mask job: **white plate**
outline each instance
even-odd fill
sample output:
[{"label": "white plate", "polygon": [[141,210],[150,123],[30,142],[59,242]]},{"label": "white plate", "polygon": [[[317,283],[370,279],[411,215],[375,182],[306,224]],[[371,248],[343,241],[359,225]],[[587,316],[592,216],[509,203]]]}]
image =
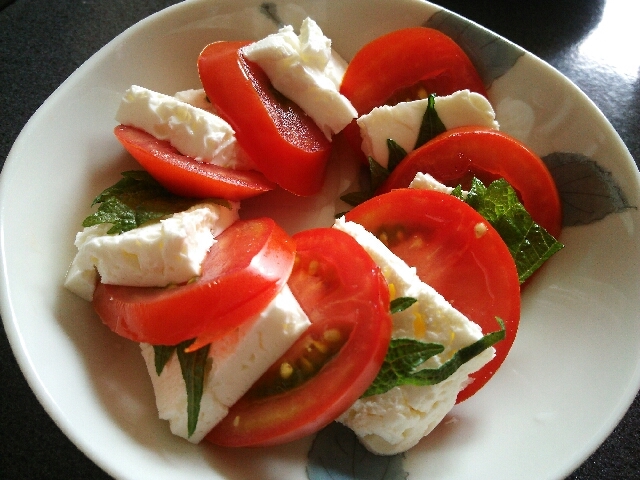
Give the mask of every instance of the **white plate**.
[{"label": "white plate", "polygon": [[[2,315],[10,342],[33,391],[66,435],[106,471],[117,478],[304,478],[310,439],[271,449],[230,451],[205,445],[194,446],[170,435],[166,423],[157,420],[152,391],[137,346],[110,333],[93,314],[90,305],[64,290],[61,283],[74,252],[73,237],[95,194],[118,179],[119,172],[134,166],[112,135],[115,111],[123,91],[133,83],[166,93],[199,86],[195,61],[204,44],[217,39],[260,38],[276,28],[255,0],[186,1],[142,21],[112,41],[72,75],[33,116],[17,140],[5,164],[1,185]],[[569,474],[604,440],[623,415],[640,387],[640,252],[638,210],[627,209],[585,226],[567,228],[561,237],[566,246],[524,292],[521,329],[511,354],[491,383],[472,399],[456,407],[445,422],[402,460],[410,479],[444,478],[555,478]],[[630,205],[640,205],[639,173],[622,142],[600,112],[575,86],[540,60],[498,41],[518,61],[491,85],[490,94],[504,128],[530,144],[541,156],[558,150],[586,154],[612,175]],[[400,27],[424,24],[439,8],[418,0],[370,0],[296,1],[276,8],[283,21],[298,26],[305,15],[314,18],[333,41],[334,48],[348,60],[365,41]],[[330,220],[331,208],[322,200],[295,201],[267,195],[275,216],[291,230]],[[290,211],[313,212],[301,225],[299,217],[290,218]],[[466,30],[472,36],[491,35],[473,25]],[[328,189],[332,194],[345,186],[333,180]]]}]

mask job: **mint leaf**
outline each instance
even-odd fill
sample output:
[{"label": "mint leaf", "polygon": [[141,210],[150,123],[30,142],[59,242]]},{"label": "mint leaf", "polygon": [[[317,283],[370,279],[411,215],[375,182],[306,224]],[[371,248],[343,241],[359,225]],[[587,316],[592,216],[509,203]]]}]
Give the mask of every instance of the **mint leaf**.
[{"label": "mint leaf", "polygon": [[446,130],[445,126],[439,118],[435,108],[435,94],[430,94],[428,98],[428,105],[423,117],[418,136],[414,149],[415,150]]},{"label": "mint leaf", "polygon": [[390,302],[390,313],[393,314],[398,313],[405,310],[418,301],[417,299],[412,297],[398,297]]},{"label": "mint leaf", "polygon": [[176,348],[183,378],[185,382],[187,393],[188,433],[189,438],[194,432],[196,428],[199,414],[204,385],[204,380],[206,372],[210,343],[193,352],[185,352],[186,348],[193,343],[194,340],[189,340],[179,344]]},{"label": "mint leaf", "polygon": [[158,376],[160,376],[164,368],[168,362],[176,348],[176,346],[153,345],[154,353],[154,359],[155,369]]},{"label": "mint leaf", "polygon": [[444,351],[444,346],[436,343],[428,343],[409,338],[392,339],[380,370],[377,376],[363,395],[363,397],[384,393],[397,386],[406,385],[427,386],[439,383],[451,376],[459,367],[499,341],[505,338],[506,331],[502,320],[497,319],[501,327],[499,331],[487,334],[475,342],[459,350],[446,362],[439,367],[418,369],[428,359]]},{"label": "mint leaf", "polygon": [[367,450],[360,442],[352,430],[338,422],[332,422],[315,436],[309,453],[306,471],[309,480],[406,480],[408,475],[403,466],[404,454],[390,455],[377,455]]},{"label": "mint leaf", "polygon": [[[125,232],[180,211],[184,211],[202,200],[184,198],[170,193],[145,171],[128,171],[122,173],[122,179],[112,186],[106,189],[94,199],[92,206],[99,204],[98,210],[83,221],[82,226],[86,227],[106,223],[112,224],[108,234],[117,234]],[[224,200],[219,203],[230,208],[230,204]]]},{"label": "mint leaf", "polygon": [[504,178],[493,182],[487,187],[479,180],[474,178],[466,202],[483,216],[498,232],[506,244],[515,262],[521,284],[531,276],[542,264],[564,246],[559,242],[542,227],[535,223],[519,200],[515,191]]}]

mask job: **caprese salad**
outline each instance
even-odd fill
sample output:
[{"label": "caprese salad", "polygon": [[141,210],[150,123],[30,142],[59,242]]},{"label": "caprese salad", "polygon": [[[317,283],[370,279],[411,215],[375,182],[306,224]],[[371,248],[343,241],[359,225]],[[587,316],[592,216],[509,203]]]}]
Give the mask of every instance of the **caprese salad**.
[{"label": "caprese salad", "polygon": [[[409,449],[440,422],[455,403],[467,399],[486,384],[507,356],[519,327],[521,285],[560,248],[561,208],[556,186],[541,159],[515,139],[501,132],[481,80],[468,57],[448,36],[423,26],[398,30],[366,44],[347,64],[312,19],[303,21],[298,35],[290,25],[258,41],[218,41],[204,47],[196,64],[203,87],[168,95],[135,85],[125,92],[116,117],[115,137],[144,169],[124,172],[121,180],[99,194],[75,241],[78,251],[65,280],[66,287],[91,302],[102,321],[117,334],[139,343],[153,386],[160,418],[168,420],[172,432],[195,443],[204,439],[225,446],[256,446],[282,443],[310,435],[337,419],[355,431],[363,444],[374,453],[393,454]],[[292,196],[315,196],[321,190],[336,138],[344,138],[352,150],[339,161],[358,163],[366,173],[344,190],[334,224],[288,233],[270,217],[243,218],[243,201],[275,189]]]}]

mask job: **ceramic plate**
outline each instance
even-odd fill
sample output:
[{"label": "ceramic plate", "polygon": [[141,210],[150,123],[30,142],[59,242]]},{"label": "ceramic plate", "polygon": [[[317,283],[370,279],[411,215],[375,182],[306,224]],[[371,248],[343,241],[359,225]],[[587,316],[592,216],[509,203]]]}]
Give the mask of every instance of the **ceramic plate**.
[{"label": "ceramic plate", "polygon": [[[212,40],[258,38],[276,30],[275,18],[298,27],[305,16],[313,17],[332,40],[334,48],[348,60],[366,41],[403,26],[430,25],[449,33],[468,51],[482,73],[503,129],[527,143],[548,162],[562,187],[565,212],[564,248],[524,291],[521,329],[509,358],[488,386],[468,401],[456,407],[434,432],[404,456],[386,459],[400,477],[407,471],[411,480],[437,478],[550,478],[568,475],[606,438],[629,406],[640,385],[640,252],[639,175],[632,158],[608,122],[587,97],[550,66],[478,26],[425,2],[409,0],[363,0],[275,2],[263,5],[251,0],[188,1],[151,16],[114,39],[71,76],[34,115],[17,140],[3,168],[1,188],[2,313],[8,338],[33,391],[63,431],[95,462],[116,478],[148,479],[203,478],[304,479],[313,438],[262,450],[227,450],[204,445],[194,446],[171,435],[166,423],[157,419],[152,389],[137,345],[115,336],[102,325],[88,304],[62,288],[63,277],[74,254],[73,238],[95,194],[118,179],[120,172],[135,166],[112,135],[114,115],[122,93],[133,83],[166,93],[199,86],[195,60],[201,49]],[[245,215],[268,211],[290,231],[331,222],[335,198],[347,187],[346,173],[334,165],[323,196],[302,200],[276,194],[246,204]],[[365,472],[375,459],[360,464],[349,456],[345,460]],[[357,478],[380,478],[359,473]],[[327,472],[314,470],[317,479]]]}]

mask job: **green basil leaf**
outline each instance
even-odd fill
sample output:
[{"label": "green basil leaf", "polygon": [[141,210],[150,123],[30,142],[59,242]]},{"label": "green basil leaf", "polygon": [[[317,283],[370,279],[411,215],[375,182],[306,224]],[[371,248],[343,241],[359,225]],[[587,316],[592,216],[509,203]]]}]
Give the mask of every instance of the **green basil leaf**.
[{"label": "green basil leaf", "polygon": [[[122,178],[117,183],[101,192],[93,201],[92,206],[99,204],[98,210],[83,221],[82,226],[89,227],[94,225],[107,223],[113,225],[107,233],[112,234],[119,234],[187,209],[203,200],[201,199],[190,199],[171,194],[145,171],[128,171],[122,173]],[[231,208],[230,202],[224,200],[209,200],[227,208]]]},{"label": "green basil leaf", "polygon": [[392,172],[403,159],[407,156],[407,152],[395,141],[392,139],[387,139],[387,145],[389,153],[387,171]]},{"label": "green basil leaf", "polygon": [[435,108],[435,94],[430,94],[428,98],[428,105],[423,117],[418,136],[414,149],[415,150],[446,130],[445,126],[439,118]]},{"label": "green basil leaf", "polygon": [[373,197],[371,192],[358,191],[354,191],[356,192],[351,192],[341,196],[340,199],[349,205],[356,206]]},{"label": "green basil leaf", "polygon": [[474,178],[466,202],[481,214],[498,232],[508,247],[517,267],[520,283],[524,282],[528,278],[547,260],[554,254],[563,248],[562,244],[558,241],[542,227],[535,222],[520,202],[514,189],[503,179],[496,180],[487,187],[479,180]]},{"label": "green basil leaf", "polygon": [[187,394],[188,434],[189,437],[193,434],[196,428],[200,409],[204,385],[204,380],[207,370],[208,356],[210,345],[208,344],[193,352],[185,352],[186,348],[193,343],[194,340],[189,340],[179,344],[176,348],[183,378],[185,382]]},{"label": "green basil leaf", "polygon": [[389,172],[386,168],[381,165],[371,157],[368,157],[369,166],[371,175],[371,185],[372,195],[384,182],[389,176]]},{"label": "green basil leaf", "polygon": [[465,201],[466,198],[463,193],[462,187],[461,185],[457,185],[450,194],[461,200]]},{"label": "green basil leaf", "polygon": [[368,200],[374,196],[376,191],[379,187],[389,176],[389,171],[377,162],[372,157],[368,157],[369,169],[369,185],[362,191],[354,191],[341,196],[340,199],[351,206],[356,206]]},{"label": "green basil leaf", "polygon": [[502,329],[485,335],[475,342],[457,351],[447,362],[436,368],[418,368],[428,359],[444,351],[444,346],[436,343],[428,343],[409,338],[392,339],[380,370],[377,376],[363,395],[363,397],[384,393],[397,386],[406,385],[425,386],[437,384],[451,376],[459,367],[499,341],[505,338],[506,331],[502,320],[496,318]]},{"label": "green basil leaf", "polygon": [[172,355],[176,349],[176,346],[153,345],[154,353],[154,357],[155,369],[158,376],[160,376],[164,368],[168,362]]},{"label": "green basil leaf", "polygon": [[135,211],[117,197],[107,197],[101,204],[97,212],[87,217],[82,224],[83,227],[88,227],[99,224],[112,224],[112,227],[108,230],[107,234],[116,234],[131,230],[137,227],[136,216]]},{"label": "green basil leaf", "polygon": [[393,314],[398,313],[405,310],[418,301],[417,299],[412,297],[399,297],[394,299],[390,302],[390,313]]},{"label": "green basil leaf", "polygon": [[[371,157],[368,158],[370,173],[370,189],[366,191],[349,193],[340,197],[344,202],[352,206],[356,206],[371,198],[375,195],[375,191],[386,181],[390,174],[407,155],[407,151],[394,140],[389,137],[386,141],[389,152],[388,167],[384,167]],[[414,150],[428,141],[446,130],[443,124],[439,118],[435,109],[435,93],[428,96],[428,103],[421,124]]]}]

